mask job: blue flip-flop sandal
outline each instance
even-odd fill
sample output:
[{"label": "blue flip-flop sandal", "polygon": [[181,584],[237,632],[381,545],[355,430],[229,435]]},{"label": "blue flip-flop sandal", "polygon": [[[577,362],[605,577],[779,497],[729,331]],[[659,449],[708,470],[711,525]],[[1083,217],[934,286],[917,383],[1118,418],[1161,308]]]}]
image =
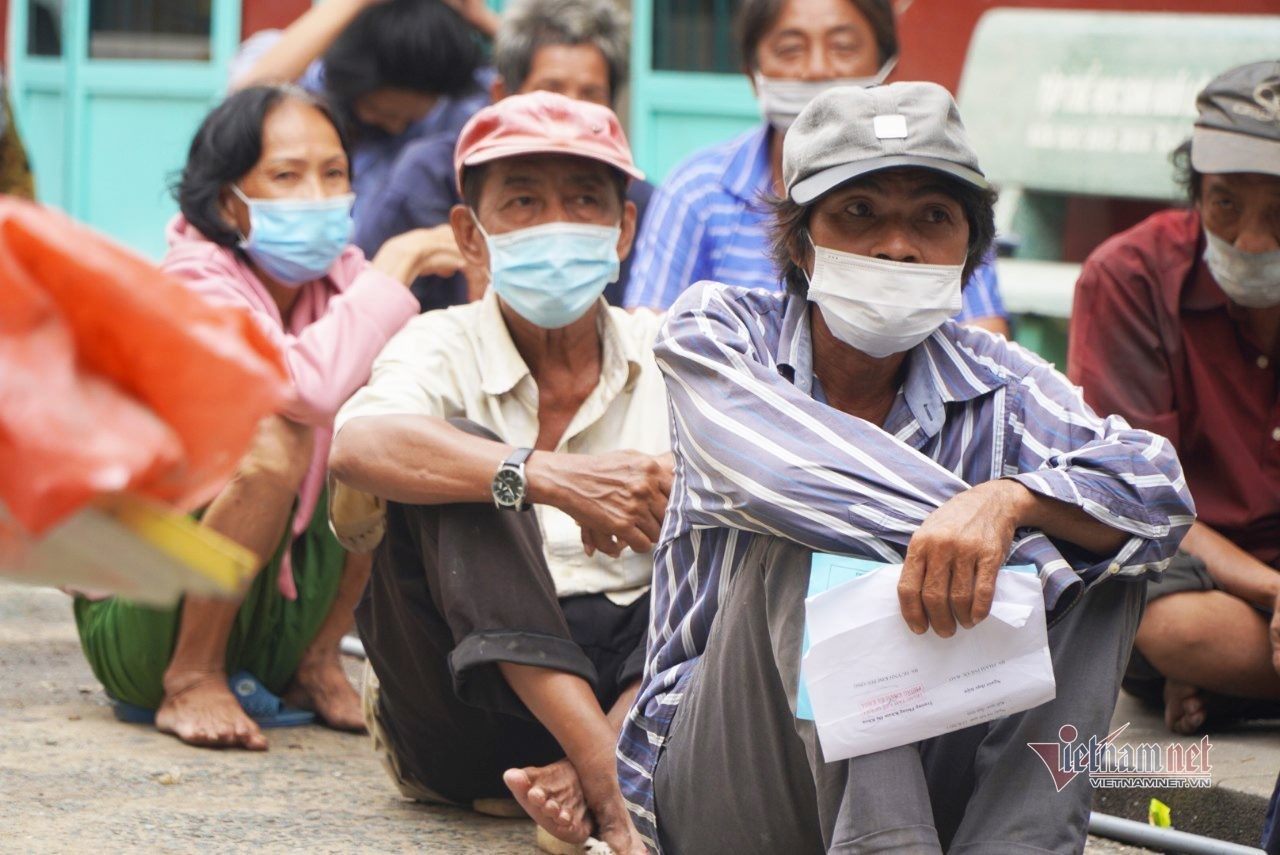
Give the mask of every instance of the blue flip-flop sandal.
[{"label": "blue flip-flop sandal", "polygon": [[[262,728],[295,727],[314,723],[317,718],[314,712],[287,707],[282,700],[263,686],[259,680],[247,671],[241,671],[229,678],[228,686],[246,714]],[[119,720],[127,723],[154,724],[155,711],[111,698],[115,716]]]}]

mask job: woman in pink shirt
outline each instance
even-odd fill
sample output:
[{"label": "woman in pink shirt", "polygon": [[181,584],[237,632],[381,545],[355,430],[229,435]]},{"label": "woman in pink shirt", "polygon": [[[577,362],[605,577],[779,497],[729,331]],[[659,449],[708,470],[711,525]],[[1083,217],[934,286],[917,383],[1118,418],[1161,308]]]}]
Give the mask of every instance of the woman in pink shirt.
[{"label": "woman in pink shirt", "polygon": [[157,727],[191,744],[266,749],[261,727],[308,718],[286,710],[275,696],[339,729],[363,730],[358,696],[341,670],[338,647],[369,573],[369,557],[345,554],[326,525],[325,473],[334,416],[343,401],[366,381],[375,355],[418,309],[407,285],[420,275],[451,275],[462,261],[425,230],[407,233],[386,244],[371,263],[351,244],[349,146],[329,106],[297,87],[253,87],[234,94],[211,112],[197,132],[175,192],[182,212],[169,226],[170,249],[161,266],[210,300],[246,307],[283,352],[292,384],[282,412],[264,420],[235,477],[202,512],[202,523],[257,553],[263,566],[243,601],[188,597],[174,610],[155,610],[121,600],[77,597],[75,609],[83,650],[122,718],[155,721]]}]

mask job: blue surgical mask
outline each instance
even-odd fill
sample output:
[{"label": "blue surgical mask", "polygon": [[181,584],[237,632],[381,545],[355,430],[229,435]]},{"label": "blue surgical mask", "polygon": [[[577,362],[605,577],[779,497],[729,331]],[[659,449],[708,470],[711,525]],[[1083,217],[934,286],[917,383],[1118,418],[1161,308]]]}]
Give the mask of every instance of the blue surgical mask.
[{"label": "blue surgical mask", "polygon": [[348,194],[317,200],[280,199],[276,200],[249,199],[233,184],[231,189],[248,206],[251,232],[238,243],[257,266],[282,284],[296,287],[325,275],[350,243],[354,227],[351,212],[354,195]]},{"label": "blue surgical mask", "polygon": [[537,326],[548,329],[562,328],[581,318],[600,297],[607,285],[618,279],[620,266],[617,248],[621,228],[562,222],[549,223],[492,236],[486,233],[477,218],[476,222],[487,243],[490,259],[491,288],[519,315]]}]

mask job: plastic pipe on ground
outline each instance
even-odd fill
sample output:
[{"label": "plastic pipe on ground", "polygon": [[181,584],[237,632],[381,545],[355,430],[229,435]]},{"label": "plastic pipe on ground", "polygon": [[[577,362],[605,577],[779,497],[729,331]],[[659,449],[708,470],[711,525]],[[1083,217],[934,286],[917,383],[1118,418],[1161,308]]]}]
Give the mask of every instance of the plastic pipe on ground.
[{"label": "plastic pipe on ground", "polygon": [[1131,820],[1094,812],[1089,819],[1089,832],[1094,835],[1157,850],[1184,853],[1188,855],[1265,855],[1261,849],[1219,840],[1172,829],[1157,827]]}]

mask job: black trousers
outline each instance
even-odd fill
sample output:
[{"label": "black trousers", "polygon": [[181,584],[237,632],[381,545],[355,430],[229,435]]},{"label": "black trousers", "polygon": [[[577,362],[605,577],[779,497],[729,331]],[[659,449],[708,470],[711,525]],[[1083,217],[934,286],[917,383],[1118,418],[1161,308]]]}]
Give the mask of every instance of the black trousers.
[{"label": "black trousers", "polygon": [[[507,768],[551,763],[564,755],[550,733],[534,719],[500,674],[498,662],[538,666],[574,674],[589,682],[606,712],[628,685],[642,676],[649,596],[620,607],[601,594],[558,598],[543,552],[539,527],[533,511],[502,511],[485,504],[416,506],[388,503],[386,535],[376,553],[370,583],[356,611],[357,625],[379,684],[375,713],[398,769],[446,800],[462,803],[509,795],[500,777]],[[471,422],[456,422],[466,431],[493,436]]]}]

